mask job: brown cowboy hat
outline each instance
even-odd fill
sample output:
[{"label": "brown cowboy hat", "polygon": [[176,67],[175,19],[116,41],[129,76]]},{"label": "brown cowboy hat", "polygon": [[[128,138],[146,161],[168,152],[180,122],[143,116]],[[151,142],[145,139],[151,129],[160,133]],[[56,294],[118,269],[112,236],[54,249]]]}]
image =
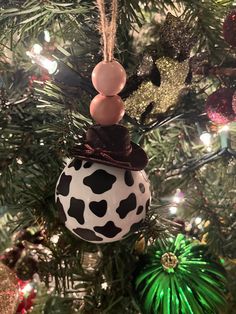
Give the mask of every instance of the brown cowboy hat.
[{"label": "brown cowboy hat", "polygon": [[94,162],[96,162],[120,168],[138,171],[144,169],[148,162],[147,156],[145,152],[141,147],[134,143],[130,141],[130,137],[127,128],[121,125],[104,126],[98,125],[93,126],[89,127],[86,133],[85,139],[83,144],[73,148],[72,153],[73,157]]}]

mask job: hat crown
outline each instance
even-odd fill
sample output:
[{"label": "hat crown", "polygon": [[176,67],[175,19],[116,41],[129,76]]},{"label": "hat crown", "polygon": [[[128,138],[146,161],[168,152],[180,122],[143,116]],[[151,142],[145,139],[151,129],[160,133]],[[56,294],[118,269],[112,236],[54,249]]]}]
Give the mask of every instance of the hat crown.
[{"label": "hat crown", "polygon": [[121,156],[127,157],[131,153],[132,149],[130,138],[128,130],[124,126],[120,125],[104,126],[96,125],[89,128],[86,133],[86,139],[85,143],[89,145],[94,149],[98,149],[106,151],[113,152]]}]

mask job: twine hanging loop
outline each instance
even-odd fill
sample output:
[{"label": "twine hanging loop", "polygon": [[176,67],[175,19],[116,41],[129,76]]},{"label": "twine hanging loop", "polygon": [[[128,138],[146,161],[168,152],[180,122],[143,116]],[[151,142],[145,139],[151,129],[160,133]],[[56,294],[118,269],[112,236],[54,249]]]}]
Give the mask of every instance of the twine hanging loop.
[{"label": "twine hanging loop", "polygon": [[100,33],[102,34],[103,42],[103,49],[104,61],[109,62],[111,62],[114,58],[114,50],[116,35],[116,34],[117,13],[118,9],[117,0],[112,0],[111,3],[111,8],[110,12],[106,15],[105,0],[97,0],[97,4],[100,14]]}]

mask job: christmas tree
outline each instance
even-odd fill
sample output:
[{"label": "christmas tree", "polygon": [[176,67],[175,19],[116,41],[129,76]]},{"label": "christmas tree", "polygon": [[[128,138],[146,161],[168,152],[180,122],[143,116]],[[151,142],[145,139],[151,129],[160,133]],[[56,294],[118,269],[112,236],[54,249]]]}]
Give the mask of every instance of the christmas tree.
[{"label": "christmas tree", "polygon": [[209,314],[236,313],[236,132],[236,8],[233,0],[210,0],[200,1],[178,0],[96,0],[51,1],[47,0],[13,0],[0,2],[0,64],[1,68],[0,135],[0,314],[24,313],[145,314]]}]

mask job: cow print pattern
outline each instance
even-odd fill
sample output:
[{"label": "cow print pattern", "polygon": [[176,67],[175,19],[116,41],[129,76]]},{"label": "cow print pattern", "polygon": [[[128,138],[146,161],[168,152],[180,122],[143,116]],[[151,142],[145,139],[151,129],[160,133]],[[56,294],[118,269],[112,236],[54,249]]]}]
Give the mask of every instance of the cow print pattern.
[{"label": "cow print pattern", "polygon": [[67,220],[66,214],[65,214],[63,206],[61,203],[59,198],[57,198],[57,202],[56,202],[58,210],[59,210],[58,215],[61,222],[65,224],[65,223]]},{"label": "cow print pattern", "polygon": [[135,209],[136,209],[137,204],[136,197],[134,193],[131,193],[127,198],[121,201],[119,206],[116,210],[116,211],[119,215],[121,219],[123,219],[127,216],[129,212],[134,210]]},{"label": "cow print pattern", "polygon": [[143,211],[144,207],[142,205],[138,207],[137,211],[137,215],[141,214]]},{"label": "cow print pattern", "polygon": [[108,221],[104,226],[100,227],[94,227],[94,230],[99,233],[103,235],[108,238],[112,238],[116,236],[117,234],[121,232],[122,229],[116,226],[113,221]]},{"label": "cow print pattern", "polygon": [[134,184],[134,180],[132,174],[132,172],[128,170],[126,170],[125,173],[125,182],[127,186],[132,186]]},{"label": "cow print pattern", "polygon": [[62,196],[66,196],[69,194],[71,179],[72,181],[72,176],[68,175],[67,175],[64,173],[62,173],[59,183],[57,187],[57,194],[64,195]]},{"label": "cow print pattern", "polygon": [[70,167],[68,168],[75,167],[73,168],[77,171],[81,168],[82,164],[82,161],[78,159],[74,159],[70,164],[68,167]]},{"label": "cow print pattern", "polygon": [[91,229],[80,228],[76,228],[72,230],[78,235],[78,236],[87,241],[100,241],[104,240],[102,238],[97,236],[94,231],[90,230]]},{"label": "cow print pattern", "polygon": [[130,229],[130,233],[132,233],[138,231],[143,221],[143,219],[138,222],[133,224]]},{"label": "cow print pattern", "polygon": [[107,202],[104,200],[102,200],[98,202],[94,201],[90,202],[89,205],[90,210],[98,217],[102,217],[105,216],[105,215],[107,211]]},{"label": "cow print pattern", "polygon": [[91,188],[92,192],[96,194],[102,194],[108,191],[112,188],[112,186],[116,180],[116,177],[103,170],[96,170],[94,173],[89,176],[84,178],[83,183]]},{"label": "cow print pattern", "polygon": [[149,206],[150,195],[149,184],[143,171],[132,171],[113,167],[89,161],[81,160],[76,158],[66,166],[61,176],[58,181],[56,192],[56,201],[59,212],[58,215],[67,228],[80,238],[86,241],[97,243],[102,243],[118,241],[137,231],[145,218],[146,211]]},{"label": "cow print pattern", "polygon": [[141,183],[139,184],[139,188],[141,192],[141,193],[145,193],[145,187],[143,183]]},{"label": "cow print pattern", "polygon": [[74,218],[78,221],[79,224],[83,225],[85,221],[84,218],[84,214],[85,204],[83,200],[72,197],[70,203],[70,207],[68,211],[68,215]]},{"label": "cow print pattern", "polygon": [[85,169],[90,168],[92,166],[92,162],[87,161],[83,166]]}]

